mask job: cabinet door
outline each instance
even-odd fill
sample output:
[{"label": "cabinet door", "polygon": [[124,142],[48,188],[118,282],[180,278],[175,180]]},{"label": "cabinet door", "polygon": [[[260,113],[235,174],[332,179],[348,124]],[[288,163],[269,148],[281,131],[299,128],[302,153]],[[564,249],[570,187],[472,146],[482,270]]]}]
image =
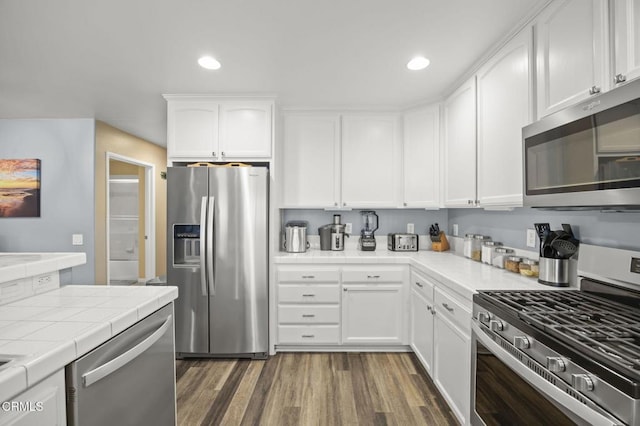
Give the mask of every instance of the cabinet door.
[{"label": "cabinet door", "polygon": [[640,0],[617,0],[611,3],[613,8],[614,18],[614,57],[615,59],[613,75],[619,75],[627,81],[640,77]]},{"label": "cabinet door", "polygon": [[416,291],[412,291],[411,302],[411,345],[416,355],[430,375],[433,375],[432,368],[434,336],[433,335],[434,325],[433,304],[429,302]]},{"label": "cabinet door", "polygon": [[467,424],[469,417],[470,395],[470,338],[462,333],[446,319],[436,313],[434,325],[434,381],[461,424]]},{"label": "cabinet door", "polygon": [[29,404],[26,411],[19,410],[4,412],[0,416],[0,424],[4,425],[21,426],[62,425],[67,425],[65,402],[65,382],[64,369],[62,369],[26,390],[25,392],[16,396],[11,400]]},{"label": "cabinet door", "polygon": [[476,83],[474,77],[464,84],[447,99],[444,104],[444,140],[443,138],[445,157],[445,186],[444,203],[446,207],[475,207],[476,199]]},{"label": "cabinet door", "polygon": [[439,207],[440,201],[439,166],[440,162],[439,155],[439,106],[435,105],[430,107],[417,110],[406,113],[404,117],[403,170],[404,183],[403,188],[403,207]]},{"label": "cabinet door", "polygon": [[530,123],[531,100],[530,91],[530,57],[532,38],[531,29],[527,28],[489,60],[477,74],[478,104],[478,151],[477,155],[478,167],[478,198],[481,206],[522,206],[523,183],[522,162],[522,127]]},{"label": "cabinet door", "polygon": [[396,137],[397,127],[397,116],[344,116],[342,124],[342,202],[345,207],[397,207],[398,202],[396,187],[399,183],[397,169],[398,158]]},{"label": "cabinet door", "polygon": [[402,302],[402,285],[343,285],[342,321],[342,344],[361,344],[365,343],[380,344],[404,344],[403,332],[404,328]]},{"label": "cabinet door", "polygon": [[272,102],[243,101],[236,103],[223,103],[220,107],[220,154],[222,158],[267,158],[271,156],[272,126]]},{"label": "cabinet door", "polygon": [[541,13],[535,25],[537,52],[537,101],[539,118],[585,99],[591,96],[590,89],[594,87],[602,91],[607,90],[609,85],[606,77],[607,73],[606,30],[607,2],[595,0],[566,0],[554,2]]},{"label": "cabinet door", "polygon": [[339,175],[340,119],[339,114],[306,116],[302,115],[289,115],[285,117],[283,156],[283,203],[285,208],[296,208],[300,207],[315,208],[337,207],[340,200]]},{"label": "cabinet door", "polygon": [[210,159],[218,155],[218,104],[207,101],[168,101],[168,125],[167,154],[169,158],[177,157]]}]

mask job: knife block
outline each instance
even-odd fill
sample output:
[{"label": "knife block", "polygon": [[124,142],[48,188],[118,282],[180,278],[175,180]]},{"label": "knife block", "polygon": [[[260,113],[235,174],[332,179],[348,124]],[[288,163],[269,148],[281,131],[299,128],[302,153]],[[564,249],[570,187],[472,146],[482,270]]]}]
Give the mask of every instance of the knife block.
[{"label": "knife block", "polygon": [[434,251],[441,252],[449,250],[450,248],[448,241],[444,232],[442,230],[439,235],[440,241],[438,242],[432,242],[432,250]]}]

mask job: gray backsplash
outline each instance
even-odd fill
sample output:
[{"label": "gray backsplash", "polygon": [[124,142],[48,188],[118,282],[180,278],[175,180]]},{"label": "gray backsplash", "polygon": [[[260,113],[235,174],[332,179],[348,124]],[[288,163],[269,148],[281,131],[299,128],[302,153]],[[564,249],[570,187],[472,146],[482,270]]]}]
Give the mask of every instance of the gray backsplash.
[{"label": "gray backsplash", "polygon": [[[511,211],[487,211],[479,209],[443,209],[434,211],[418,209],[379,209],[375,210],[379,217],[380,229],[375,233],[381,236],[391,232],[406,232],[406,223],[415,223],[415,233],[426,234],[430,224],[437,222],[446,233],[452,235],[452,224],[458,224],[459,236],[463,237],[465,233],[478,233],[491,236],[495,241],[501,241],[507,246],[536,252],[537,248],[526,248],[526,228],[533,228],[533,224],[539,222],[549,222],[552,229],[561,229],[562,222],[571,224],[578,239],[587,244],[640,251],[640,212],[620,213],[608,213],[597,211],[544,211],[528,208],[517,208]],[[361,227],[360,210],[335,212],[331,211],[307,209],[283,209],[283,223],[292,220],[305,220],[309,222],[308,235],[318,235],[317,227],[332,222],[333,213],[342,214],[342,223],[352,222],[354,235],[358,233]]]}]

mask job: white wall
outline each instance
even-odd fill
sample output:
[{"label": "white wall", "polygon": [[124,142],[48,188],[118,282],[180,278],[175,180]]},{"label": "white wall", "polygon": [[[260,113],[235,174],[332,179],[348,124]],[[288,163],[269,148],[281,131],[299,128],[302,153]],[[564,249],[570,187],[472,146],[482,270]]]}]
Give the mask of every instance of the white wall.
[{"label": "white wall", "polygon": [[[94,181],[95,123],[93,119],[0,119],[0,159],[35,158],[41,160],[41,218],[0,218],[0,252],[86,252],[87,264],[65,272],[61,277],[66,283],[83,284],[93,284],[95,275],[94,248]],[[84,234],[84,246],[72,246],[73,233]]]}]

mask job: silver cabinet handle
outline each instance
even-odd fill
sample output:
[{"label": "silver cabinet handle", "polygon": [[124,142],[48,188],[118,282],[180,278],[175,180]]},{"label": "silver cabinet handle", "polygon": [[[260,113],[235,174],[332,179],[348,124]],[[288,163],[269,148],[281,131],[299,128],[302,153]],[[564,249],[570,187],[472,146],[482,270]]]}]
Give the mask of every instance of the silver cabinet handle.
[{"label": "silver cabinet handle", "polygon": [[206,271],[206,243],[207,239],[206,235],[207,223],[207,197],[202,197],[201,202],[200,229],[199,241],[200,247],[200,266],[201,290],[203,296],[207,296],[207,290],[206,283],[207,278]]},{"label": "silver cabinet handle", "polygon": [[131,349],[108,362],[88,372],[82,376],[83,382],[85,387],[88,387],[93,384],[124,366],[128,363],[132,361],[148,349],[160,339],[171,326],[172,322],[172,315],[169,315],[162,325],[148,337],[140,343]]},{"label": "silver cabinet handle", "polygon": [[347,292],[348,290],[348,288],[343,288],[343,292]]},{"label": "silver cabinet handle", "polygon": [[427,311],[429,312],[433,311],[432,310],[431,306],[427,305]]},{"label": "silver cabinet handle", "polygon": [[600,87],[593,85],[589,90],[589,94],[592,95],[600,93],[601,89]]},{"label": "silver cabinet handle", "polygon": [[419,287],[421,288],[425,287],[419,282],[414,283]]},{"label": "silver cabinet handle", "polygon": [[626,76],[622,74],[617,74],[614,79],[614,83],[617,84],[622,83],[626,81]]},{"label": "silver cabinet handle", "polygon": [[370,279],[376,279],[380,278],[380,275],[367,275],[367,278]]},{"label": "silver cabinet handle", "polygon": [[214,241],[215,197],[211,196],[209,199],[207,227],[207,251],[206,255],[207,259],[207,267],[210,296],[215,296],[215,280],[214,262],[215,250]]},{"label": "silver cabinet handle", "polygon": [[406,201],[405,203],[404,201],[403,206],[405,206],[406,208],[407,204]]},{"label": "silver cabinet handle", "polygon": [[312,279],[316,277],[313,275],[303,275],[302,278],[305,279]]},{"label": "silver cabinet handle", "polygon": [[303,297],[313,297],[316,295],[314,294],[302,294]]},{"label": "silver cabinet handle", "polygon": [[225,152],[223,150],[221,153],[222,158],[223,157],[225,156]]},{"label": "silver cabinet handle", "polygon": [[212,152],[212,156],[215,157],[216,156],[216,152]]},{"label": "silver cabinet handle", "polygon": [[346,206],[347,205],[346,202],[343,202],[343,206]]},{"label": "silver cabinet handle", "polygon": [[305,318],[313,318],[316,316],[313,314],[303,314],[302,317]]},{"label": "silver cabinet handle", "polygon": [[446,311],[453,312],[454,310],[454,308],[452,308],[446,303],[442,303],[442,306],[446,309],[448,310]]},{"label": "silver cabinet handle", "polygon": [[314,335],[303,335],[300,337],[305,338],[313,338],[316,336]]},{"label": "silver cabinet handle", "polygon": [[334,206],[338,206],[338,203],[336,202],[334,202]]}]

